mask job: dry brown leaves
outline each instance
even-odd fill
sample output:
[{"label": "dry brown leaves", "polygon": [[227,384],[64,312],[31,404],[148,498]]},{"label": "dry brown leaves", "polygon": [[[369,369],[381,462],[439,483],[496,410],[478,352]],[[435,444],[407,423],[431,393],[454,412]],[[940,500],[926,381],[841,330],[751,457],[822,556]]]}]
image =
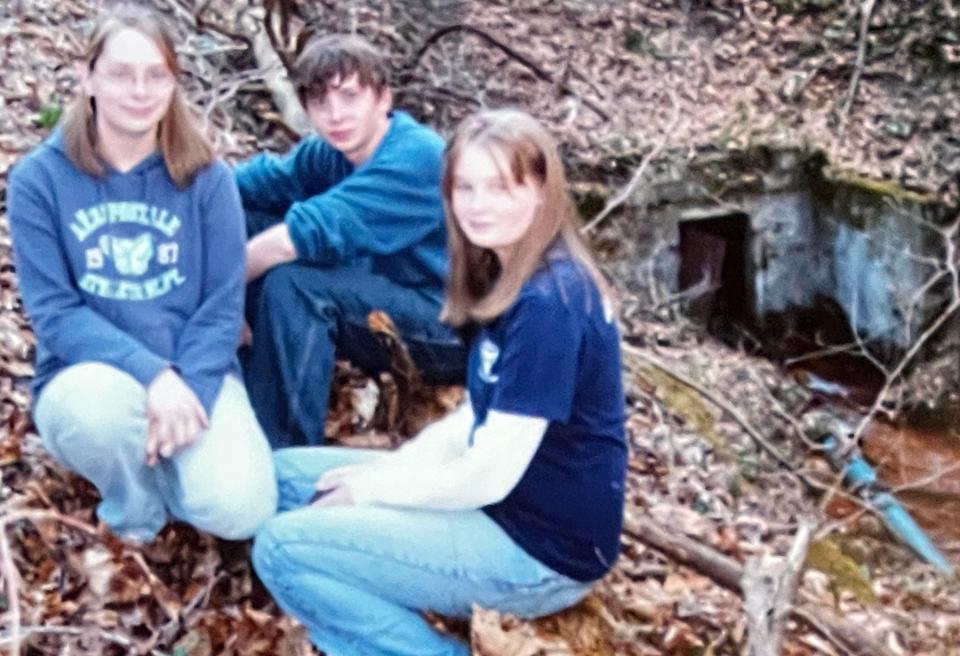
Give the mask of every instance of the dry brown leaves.
[{"label": "dry brown leaves", "polygon": [[[623,178],[623,161],[638,161],[670,116],[665,89],[673,89],[683,104],[683,118],[669,144],[686,157],[759,143],[808,144],[823,149],[839,168],[951,196],[950,168],[958,156],[956,79],[919,76],[912,44],[894,37],[900,28],[922,46],[942,47],[943,31],[930,32],[950,3],[879,3],[859,94],[841,138],[838,119],[856,48],[855,2],[821,8],[796,0],[799,12],[779,12],[785,2],[695,3],[685,12],[661,2],[513,1],[508,3],[449,0],[444,17],[474,24],[527,57],[555,80],[547,83],[513,58],[469,35],[448,36],[429,49],[397,94],[403,104],[444,128],[476,106],[512,103],[530,108],[558,132],[568,161],[594,177]],[[15,619],[30,654],[310,654],[302,628],[280,614],[251,576],[246,545],[218,542],[176,523],[143,549],[120,543],[95,522],[96,491],[50,462],[29,426],[26,385],[34,342],[20,310],[5,223],[0,223],[0,518],[13,565],[4,567],[0,646],[10,648]],[[819,511],[793,472],[774,466],[730,416],[660,376],[637,375],[628,368],[630,459],[628,482],[629,512],[643,513],[738,560],[762,552],[785,554],[800,517]],[[532,623],[478,609],[471,630],[477,654],[735,654],[745,643],[739,597],[627,536],[621,559],[583,604]],[[880,603],[867,608],[826,573],[809,569],[798,593],[803,599],[833,607],[900,654],[951,654],[960,648],[960,591],[889,541],[874,519],[840,521],[833,536],[846,556],[861,567]],[[218,149],[234,158],[264,147],[282,148],[287,138],[242,39],[264,14],[258,3],[207,2],[199,19],[189,3],[157,1],[179,25],[191,96],[216,134]],[[0,82],[0,173],[45,134],[34,125],[47,105],[64,103],[76,78],[63,56],[79,53],[79,32],[90,20],[92,1],[9,3],[0,9],[0,56],[8,73]],[[625,299],[624,336],[738,407],[756,429],[807,468],[792,419],[807,400],[806,393],[769,363],[717,343],[682,322],[653,321]],[[401,72],[436,23],[417,2],[291,3],[319,29],[356,27],[390,49]],[[343,363],[339,364],[330,430],[349,446],[394,446],[401,438],[390,378],[372,381]],[[835,654],[837,649],[808,627],[789,624],[785,654]],[[283,40],[290,46],[303,22],[293,18]],[[456,403],[455,390],[436,391],[439,404]]]},{"label": "dry brown leaves", "polygon": [[295,3],[323,29],[359,28],[391,49],[406,82],[397,97],[445,129],[476,107],[510,104],[528,108],[555,128],[573,171],[621,175],[624,162],[636,161],[658,141],[671,116],[671,95],[680,100],[682,121],[671,132],[667,150],[682,160],[762,147],[797,147],[824,152],[836,173],[890,181],[935,195],[954,207],[960,202],[956,173],[960,168],[960,145],[954,136],[959,118],[958,10],[949,3],[932,0],[877,4],[870,21],[864,65],[849,115],[844,112],[859,46],[859,2],[760,0],[747,3],[716,0],[678,5],[651,0],[612,2],[589,0],[432,3],[455,5],[444,23],[462,23],[481,29],[535,64],[553,80],[547,83],[528,67],[472,33],[455,32],[436,41],[413,68],[413,55],[437,23],[404,21],[418,2],[361,3],[364,12],[351,12],[328,0],[322,3]]}]

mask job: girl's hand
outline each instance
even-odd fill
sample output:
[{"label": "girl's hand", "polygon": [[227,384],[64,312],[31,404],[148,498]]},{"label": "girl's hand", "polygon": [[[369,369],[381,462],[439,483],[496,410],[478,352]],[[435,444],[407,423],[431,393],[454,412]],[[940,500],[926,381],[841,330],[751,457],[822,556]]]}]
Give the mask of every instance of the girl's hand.
[{"label": "girl's hand", "polygon": [[147,389],[146,413],[148,420],[148,432],[145,448],[147,465],[154,466],[160,457],[171,457],[175,452],[192,444],[208,426],[208,419],[202,406],[194,393],[172,369],[165,369],[151,382]]},{"label": "girl's hand", "polygon": [[355,505],[350,490],[349,485],[342,481],[337,487],[320,490],[315,496],[311,506],[319,508],[341,506],[350,506]]},{"label": "girl's hand", "polygon": [[350,488],[350,479],[366,469],[366,465],[349,465],[329,470],[320,477],[315,484],[317,492],[310,504],[315,507],[329,507],[345,505],[354,505],[354,500]]}]

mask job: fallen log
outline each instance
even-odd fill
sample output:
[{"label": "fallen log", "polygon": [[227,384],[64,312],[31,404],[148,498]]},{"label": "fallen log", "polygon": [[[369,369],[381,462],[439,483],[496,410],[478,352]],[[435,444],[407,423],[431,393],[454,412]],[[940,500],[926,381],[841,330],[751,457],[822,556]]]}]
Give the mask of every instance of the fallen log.
[{"label": "fallen log", "polygon": [[[743,595],[742,583],[744,575],[743,567],[735,560],[715,550],[688,537],[676,534],[648,518],[628,512],[624,524],[624,534],[659,551],[671,559],[695,569],[710,577],[717,583],[739,595]],[[806,604],[798,604],[789,611],[791,615],[809,626],[842,650],[854,656],[897,656],[856,625],[825,609]]]},{"label": "fallen log", "polygon": [[293,133],[301,136],[309,132],[311,128],[309,120],[297,97],[296,92],[286,73],[281,57],[274,49],[266,30],[269,29],[265,26],[253,36],[253,52],[258,68],[264,71],[264,81],[271,93],[272,99],[280,114],[281,120],[286,129]]}]

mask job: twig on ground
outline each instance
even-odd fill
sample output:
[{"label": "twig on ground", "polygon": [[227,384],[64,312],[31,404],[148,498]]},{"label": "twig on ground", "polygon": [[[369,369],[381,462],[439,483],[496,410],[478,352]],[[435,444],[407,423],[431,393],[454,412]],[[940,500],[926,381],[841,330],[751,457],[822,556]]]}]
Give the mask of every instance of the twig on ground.
[{"label": "twig on ground", "polygon": [[695,284],[669,296],[651,307],[650,311],[655,313],[657,311],[679,303],[695,300],[707,294],[712,293],[720,289],[720,285],[710,280],[708,276],[704,276]]},{"label": "twig on ground", "polygon": [[822,450],[822,445],[808,437],[807,433],[801,420],[792,413],[788,411],[781,400],[776,397],[756,371],[751,369],[749,374],[759,388],[763,391],[772,411],[780,417],[790,425],[794,432],[795,437],[804,443],[809,450],[814,451],[818,451]]},{"label": "twig on ground", "polygon": [[955,472],[960,469],[960,461],[956,461],[945,467],[939,467],[928,475],[911,480],[889,488],[892,493],[915,490],[921,490],[926,487],[941,480],[944,477]]},{"label": "twig on ground", "polygon": [[4,581],[10,628],[9,632],[11,647],[9,653],[13,656],[18,656],[20,652],[21,636],[21,622],[19,596],[19,573],[14,563],[9,541],[6,534],[5,527],[0,527],[0,572]]},{"label": "twig on ground", "polygon": [[23,520],[33,523],[45,521],[53,521],[61,523],[76,529],[98,539],[103,539],[96,528],[82,521],[67,515],[62,514],[54,510],[19,509],[0,516],[0,529],[5,529],[7,525]]},{"label": "twig on ground", "polygon": [[656,358],[633,346],[623,342],[622,347],[625,354],[640,359],[664,372],[678,381],[696,391],[707,400],[725,412],[736,421],[751,438],[759,446],[776,460],[779,464],[800,476],[794,464],[781,452],[753,427],[738,409],[718,395]]},{"label": "twig on ground", "polygon": [[812,523],[805,521],[801,523],[786,559],[775,558],[767,554],[751,558],[744,567],[741,585],[744,595],[744,605],[748,626],[748,642],[744,652],[750,656],[779,656],[783,639],[783,624],[793,605],[794,596],[811,537]]},{"label": "twig on ground", "polygon": [[[46,625],[42,626],[30,625],[20,627],[24,638],[34,635],[47,635],[84,636],[93,634],[112,643],[128,649],[136,649],[136,643],[126,636],[116,633],[110,632],[95,626],[78,627],[68,626],[56,626]],[[10,632],[0,634],[0,646],[14,643],[14,639]],[[151,649],[149,653],[152,656],[169,656],[166,652],[156,649]]]},{"label": "twig on ground", "polygon": [[[633,539],[656,549],[677,562],[692,567],[708,576],[722,586],[738,594],[742,593],[741,584],[743,569],[735,560],[707,546],[685,536],[675,534],[648,518],[629,512],[625,516],[624,533]],[[804,604],[792,608],[790,612],[813,628],[845,653],[855,656],[894,656],[890,650],[866,633],[858,626],[827,610]]]},{"label": "twig on ground", "polygon": [[840,137],[842,138],[853,103],[856,95],[859,82],[863,69],[867,44],[867,35],[871,18],[876,0],[863,0],[860,11],[861,15],[859,39],[857,55],[846,100],[841,112]]},{"label": "twig on ground", "polygon": [[141,552],[133,550],[130,555],[131,559],[135,562],[147,578],[149,584],[154,597],[166,615],[169,621],[178,621],[182,606],[176,594],[174,593],[159,579],[146,562]]},{"label": "twig on ground", "polygon": [[832,345],[817,350],[804,353],[798,356],[788,358],[783,361],[783,366],[788,367],[805,361],[814,360],[823,357],[844,354],[858,355],[858,347],[856,342],[848,342],[848,343]]},{"label": "twig on ground", "polygon": [[189,616],[193,611],[204,606],[208,603],[213,590],[216,585],[228,575],[224,571],[220,571],[213,575],[208,581],[184,606],[182,614],[185,617]]}]

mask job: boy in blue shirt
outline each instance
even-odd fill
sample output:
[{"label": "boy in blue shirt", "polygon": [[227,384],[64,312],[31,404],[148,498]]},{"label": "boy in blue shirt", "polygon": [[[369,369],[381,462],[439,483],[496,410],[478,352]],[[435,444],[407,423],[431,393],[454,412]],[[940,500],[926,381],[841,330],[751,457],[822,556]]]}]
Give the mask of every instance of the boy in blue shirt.
[{"label": "boy in blue shirt", "polygon": [[457,382],[463,379],[465,350],[458,337],[438,320],[446,271],[446,242],[440,186],[443,140],[404,112],[391,110],[392,96],[383,59],[369,43],[356,36],[328,35],[313,38],[296,61],[293,81],[302,104],[320,136],[308,136],[284,157],[261,155],[238,167],[236,175],[247,216],[248,232],[246,276],[248,283],[247,313],[251,343],[243,355],[246,384],[257,416],[274,447],[321,443],[335,357],[345,357],[368,372],[388,368],[389,355],[367,328],[367,314],[374,309],[389,313],[424,376],[438,382]]}]

